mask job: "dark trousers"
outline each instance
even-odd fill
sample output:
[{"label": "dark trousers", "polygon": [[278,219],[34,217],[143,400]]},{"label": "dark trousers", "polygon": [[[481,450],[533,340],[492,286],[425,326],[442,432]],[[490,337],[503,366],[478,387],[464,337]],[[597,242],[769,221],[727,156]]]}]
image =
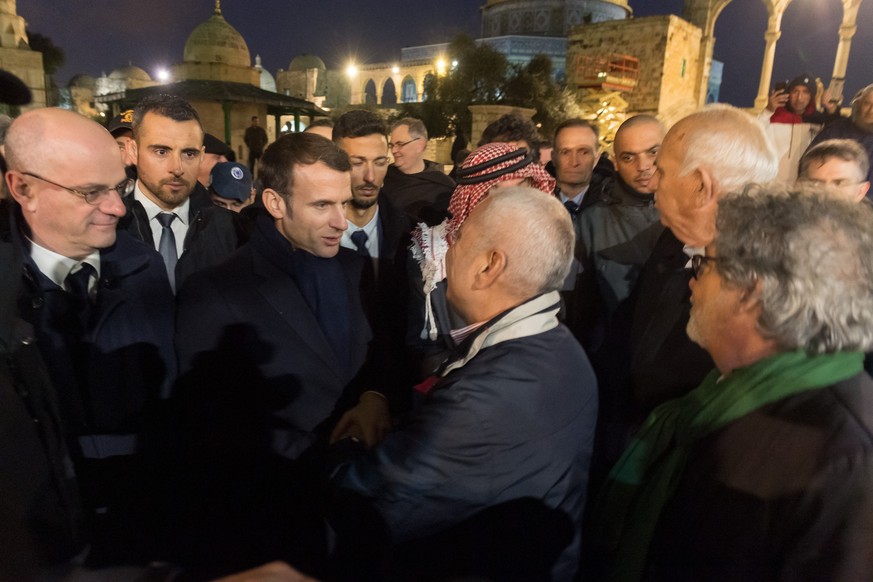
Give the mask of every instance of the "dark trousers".
[{"label": "dark trousers", "polygon": [[254,151],[250,150],[249,155],[248,162],[248,166],[252,174],[253,180],[256,176],[256,163],[261,157],[263,153],[262,151]]}]

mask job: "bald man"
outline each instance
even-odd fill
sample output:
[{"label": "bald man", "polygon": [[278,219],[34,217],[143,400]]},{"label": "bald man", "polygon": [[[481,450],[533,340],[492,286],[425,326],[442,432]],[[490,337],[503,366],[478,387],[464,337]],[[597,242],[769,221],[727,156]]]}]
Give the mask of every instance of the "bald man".
[{"label": "bald man", "polygon": [[663,229],[654,202],[654,184],[655,162],[664,134],[663,127],[655,117],[648,115],[639,115],[627,119],[617,130],[613,146],[615,159],[616,177],[606,181],[588,208],[578,216],[577,252],[584,269],[575,297],[578,308],[575,313],[586,315],[578,322],[583,329],[574,328],[573,322],[567,322],[590,355],[600,346],[603,325],[630,295],[642,266],[646,261]]},{"label": "bald man", "polygon": [[129,509],[147,513],[136,493],[144,488],[136,450],[146,408],[162,395],[166,395],[176,372],[172,341],[174,300],[160,254],[122,232],[115,232],[118,220],[126,211],[121,197],[131,193],[133,184],[126,176],[116,143],[106,129],[75,113],[58,109],[37,109],[24,114],[11,125],[6,144],[9,171],[5,176],[13,207],[0,215],[11,223],[0,229],[23,255],[22,284],[19,293],[20,317],[30,325],[58,393],[60,413],[94,537],[89,558],[94,566],[132,561],[136,541],[132,538],[149,530]]}]

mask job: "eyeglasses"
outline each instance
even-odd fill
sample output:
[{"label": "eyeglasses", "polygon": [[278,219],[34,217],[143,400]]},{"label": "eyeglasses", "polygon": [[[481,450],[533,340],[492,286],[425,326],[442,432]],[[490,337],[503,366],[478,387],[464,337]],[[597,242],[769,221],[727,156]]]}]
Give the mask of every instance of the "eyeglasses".
[{"label": "eyeglasses", "polygon": [[404,142],[400,141],[391,143],[390,141],[388,144],[389,150],[400,149],[411,143],[421,139],[419,136]]},{"label": "eyeglasses", "polygon": [[695,255],[691,257],[691,265],[692,275],[694,279],[698,279],[703,269],[707,263],[712,262],[716,262],[718,258],[704,255]]},{"label": "eyeglasses", "polygon": [[129,178],[112,187],[97,188],[86,192],[65,186],[44,178],[36,174],[29,172],[21,172],[21,174],[32,177],[60,188],[82,198],[90,205],[98,205],[109,192],[114,190],[122,198],[130,195],[134,191],[135,181]]}]

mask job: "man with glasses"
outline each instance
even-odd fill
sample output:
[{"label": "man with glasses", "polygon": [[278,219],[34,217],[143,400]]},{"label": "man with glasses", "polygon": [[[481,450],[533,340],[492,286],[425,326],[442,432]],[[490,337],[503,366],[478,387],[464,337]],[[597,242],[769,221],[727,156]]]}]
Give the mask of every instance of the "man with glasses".
[{"label": "man with glasses", "polygon": [[162,94],[144,98],[134,110],[133,121],[134,142],[132,150],[136,158],[138,178],[133,196],[126,199],[127,215],[118,222],[119,227],[158,250],[164,260],[170,283],[175,291],[190,274],[218,262],[236,249],[241,230],[235,221],[236,214],[214,206],[206,189],[196,181],[204,152],[204,133],[198,113],[189,103],[180,97]]},{"label": "man with glasses", "polygon": [[435,162],[424,159],[428,141],[427,131],[422,121],[414,118],[404,118],[395,122],[390,129],[388,145],[394,162],[388,169],[385,179],[384,190],[386,195],[395,205],[420,220],[432,225],[438,224],[445,218],[450,198],[455,186],[454,182],[443,172],[441,166]]},{"label": "man with glasses", "polygon": [[58,109],[37,109],[21,115],[11,126],[6,143],[9,169],[5,179],[13,201],[0,232],[22,253],[23,269],[18,297],[21,314],[41,352],[58,395],[59,410],[92,533],[89,565],[137,562],[138,536],[149,536],[147,497],[139,495],[148,488],[137,451],[146,410],[168,394],[176,369],[173,347],[174,301],[160,255],[115,228],[126,212],[122,198],[133,190],[112,137],[103,127],[74,113]]},{"label": "man with glasses", "polygon": [[808,150],[800,160],[798,182],[827,186],[842,196],[854,201],[864,200],[870,188],[870,183],[866,178],[869,171],[869,160],[866,152],[856,141],[847,139],[834,139],[820,142]]}]

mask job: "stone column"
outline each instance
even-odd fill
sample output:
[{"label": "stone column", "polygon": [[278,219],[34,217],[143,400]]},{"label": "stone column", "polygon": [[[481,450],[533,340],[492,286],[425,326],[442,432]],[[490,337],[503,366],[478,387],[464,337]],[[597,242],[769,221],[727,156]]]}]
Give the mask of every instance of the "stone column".
[{"label": "stone column", "polygon": [[783,13],[792,0],[762,0],[765,4],[769,13],[768,26],[765,36],[765,48],[758,93],[754,104],[755,110],[761,110],[767,105],[772,77],[772,73],[775,56],[776,43],[781,35],[781,22]]},{"label": "stone column", "polygon": [[[851,45],[851,41],[857,30],[856,21],[861,0],[842,0],[843,10],[843,16],[839,32],[839,39],[832,76],[831,86],[832,92],[831,98],[834,99],[841,97],[849,55]],[[836,90],[839,94],[833,94]]]}]

